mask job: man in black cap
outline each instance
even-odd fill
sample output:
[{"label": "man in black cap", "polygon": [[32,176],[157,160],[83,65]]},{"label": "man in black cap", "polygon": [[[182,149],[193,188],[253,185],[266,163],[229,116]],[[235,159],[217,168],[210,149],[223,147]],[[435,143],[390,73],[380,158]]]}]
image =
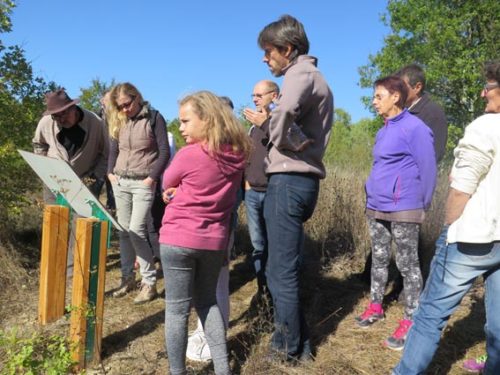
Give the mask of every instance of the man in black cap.
[{"label": "man in black cap", "polygon": [[[33,141],[34,153],[67,161],[78,176],[84,180],[94,194],[98,196],[104,181],[107,165],[109,142],[107,132],[101,119],[94,113],[77,106],[78,99],[72,100],[66,93],[63,88],[46,94],[46,101],[47,109],[38,124]],[[44,197],[46,203],[54,203],[54,196],[45,188]]]}]

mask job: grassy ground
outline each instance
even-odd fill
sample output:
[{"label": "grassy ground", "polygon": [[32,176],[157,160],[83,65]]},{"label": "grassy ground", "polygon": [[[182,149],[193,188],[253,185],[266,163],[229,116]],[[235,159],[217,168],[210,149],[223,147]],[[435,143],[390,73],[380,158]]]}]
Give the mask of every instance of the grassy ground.
[{"label": "grassy ground", "polygon": [[[262,359],[269,342],[272,325],[266,313],[252,305],[252,299],[257,289],[248,257],[250,246],[243,213],[237,235],[236,257],[231,263],[231,314],[228,341],[232,368],[235,374],[388,374],[402,354],[383,348],[381,343],[395,328],[403,310],[399,303],[386,301],[386,320],[366,330],[357,328],[353,319],[367,306],[369,288],[358,275],[363,271],[364,259],[369,247],[363,213],[362,176],[347,175],[334,170],[323,186],[315,215],[307,225],[306,253],[301,292],[307,320],[310,326],[312,340],[317,352],[316,361],[310,364],[294,367],[266,363]],[[168,366],[164,345],[164,301],[161,297],[146,305],[134,306],[134,293],[119,300],[106,296],[102,348],[102,364],[92,369],[88,369],[88,374],[166,374]],[[66,334],[69,328],[69,320],[63,319],[42,329],[37,324],[38,283],[37,272],[39,233],[25,229],[17,231],[13,247],[0,247],[0,279],[2,286],[0,293],[0,329],[9,331],[16,326],[20,334],[28,336],[33,332],[40,332]],[[443,334],[441,345],[431,366],[428,374],[462,374],[461,363],[465,358],[482,354],[484,350],[484,317],[482,284],[478,282],[464,300]],[[108,254],[106,282],[106,291],[110,291],[120,282],[119,253],[115,240]],[[438,232],[443,192],[438,192],[439,198],[426,225],[427,241]],[[188,362],[192,374],[213,374],[213,365]],[[31,217],[32,225],[37,228],[39,217]],[[195,326],[195,317],[192,313],[191,328]],[[158,288],[163,295],[163,279]],[[4,358],[0,347],[0,360]]]},{"label": "grassy ground", "polygon": [[[231,320],[228,338],[232,369],[237,374],[389,374],[392,367],[399,359],[400,353],[383,348],[381,343],[394,329],[402,314],[402,308],[396,301],[388,304],[386,320],[367,330],[357,328],[353,318],[361,312],[368,301],[367,286],[356,277],[347,275],[345,270],[349,268],[349,260],[339,260],[334,270],[317,273],[314,264],[309,263],[306,268],[305,287],[303,291],[304,304],[317,354],[316,362],[306,366],[292,367],[271,365],[262,361],[270,337],[271,325],[263,313],[250,304],[256,289],[255,281],[251,279],[251,269],[243,254],[232,262],[231,283]],[[103,360],[101,365],[87,372],[98,374],[163,374],[167,372],[167,360],[164,348],[164,301],[161,297],[144,306],[134,306],[132,295],[119,299],[106,297],[102,349]],[[431,369],[430,374],[463,374],[460,368],[463,357],[480,355],[484,349],[482,325],[484,320],[481,285],[477,285],[464,301],[445,332],[442,343]],[[37,292],[35,279],[32,283],[8,296],[2,295],[1,329],[17,326],[26,334],[39,329],[36,321],[37,309]],[[107,289],[111,289],[119,282],[118,253],[115,247],[108,256]],[[49,332],[66,333],[69,327],[68,320],[63,319],[45,329]],[[208,374],[212,372],[212,366],[188,362],[194,374]],[[193,313],[191,326],[195,326]],[[159,290],[164,291],[161,281]]]}]

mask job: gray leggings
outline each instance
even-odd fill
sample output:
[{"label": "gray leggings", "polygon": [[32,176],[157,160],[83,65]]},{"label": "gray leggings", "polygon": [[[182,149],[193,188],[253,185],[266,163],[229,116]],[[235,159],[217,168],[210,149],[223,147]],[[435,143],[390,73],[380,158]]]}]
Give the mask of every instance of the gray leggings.
[{"label": "gray leggings", "polygon": [[371,301],[377,303],[382,303],[388,278],[388,271],[391,255],[391,240],[393,239],[396,245],[396,265],[403,277],[405,302],[404,318],[411,320],[414,312],[417,307],[422,286],[422,278],[419,266],[418,251],[418,240],[420,224],[410,223],[391,222],[383,220],[368,218],[369,229],[372,245],[371,291]]},{"label": "gray leggings", "polygon": [[224,324],[216,299],[216,287],[219,274],[225,255],[225,251],[199,250],[160,244],[160,254],[165,277],[166,296],[165,331],[167,351],[171,375],[186,375],[185,357],[187,345],[188,327],[188,320],[192,304],[195,308],[203,326],[214,365],[215,373],[223,375],[230,374],[226,342],[226,334]]}]

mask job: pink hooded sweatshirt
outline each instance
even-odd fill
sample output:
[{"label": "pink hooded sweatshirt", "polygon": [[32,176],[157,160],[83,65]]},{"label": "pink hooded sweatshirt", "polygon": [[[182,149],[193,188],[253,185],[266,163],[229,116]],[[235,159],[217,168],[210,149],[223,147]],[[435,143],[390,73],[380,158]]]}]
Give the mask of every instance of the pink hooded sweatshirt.
[{"label": "pink hooded sweatshirt", "polygon": [[240,153],[233,152],[231,146],[227,145],[215,156],[210,156],[205,146],[199,143],[188,145],[179,150],[165,172],[163,179],[163,190],[172,187],[177,187],[175,196],[166,207],[162,222],[159,241],[163,244],[202,250],[223,250],[227,248],[231,212],[236,201],[237,191],[241,186],[243,174],[246,164],[244,156]]}]

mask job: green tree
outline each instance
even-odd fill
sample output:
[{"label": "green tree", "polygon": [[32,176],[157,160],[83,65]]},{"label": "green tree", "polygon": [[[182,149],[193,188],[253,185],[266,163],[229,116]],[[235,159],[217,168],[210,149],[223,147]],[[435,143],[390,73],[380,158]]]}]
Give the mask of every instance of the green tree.
[{"label": "green tree", "polygon": [[86,88],[80,88],[80,105],[84,108],[93,112],[99,114],[101,110],[100,100],[106,92],[112,88],[115,84],[114,78],[109,84],[100,80],[97,76],[96,78],[92,80],[90,86]]},{"label": "green tree", "polygon": [[249,131],[252,126],[252,123],[246,119],[244,115],[243,114],[244,109],[248,107],[246,106],[241,106],[239,110],[236,111],[237,117],[242,125]]},{"label": "green tree", "polygon": [[324,158],[326,162],[333,162],[336,164],[345,164],[345,159],[348,158],[348,151],[350,148],[352,141],[350,131],[351,117],[346,111],[338,107],[335,111],[335,118],[330,137],[329,142],[326,149]]},{"label": "green tree", "polygon": [[[500,44],[497,39],[500,34],[500,2],[496,0],[389,0],[386,14],[382,15],[382,22],[391,28],[391,33],[385,37],[385,45],[377,54],[369,56],[369,64],[359,68],[361,78],[360,83],[362,87],[371,87],[376,78],[393,73],[403,66],[413,62],[420,64],[426,70],[427,88],[434,98],[442,104],[451,123],[462,128],[484,111],[484,104],[479,95],[483,83],[481,67],[484,62],[500,57]],[[368,105],[368,97],[364,101]]]},{"label": "green tree", "polygon": [[[0,229],[8,223],[8,216],[14,212],[24,200],[24,193],[39,185],[39,180],[34,176],[29,167],[18,154],[17,149],[32,150],[31,141],[36,125],[44,110],[44,92],[55,87],[54,83],[48,84],[42,79],[34,76],[30,62],[26,60],[23,49],[17,45],[5,47],[0,39],[0,177]],[[11,30],[10,16],[15,2],[3,0],[0,4],[0,35]]]},{"label": "green tree", "polygon": [[[10,16],[12,10],[15,6],[15,5],[14,1],[10,0],[2,0],[0,3],[0,33],[5,32],[10,32],[12,26]],[[0,44],[1,46],[1,42],[0,40]]]},{"label": "green tree", "polygon": [[173,134],[174,138],[177,151],[178,150],[185,145],[185,141],[180,132],[179,125],[180,127],[180,123],[177,117],[175,119],[171,121],[167,121],[167,130]]},{"label": "green tree", "polygon": [[380,126],[381,122],[379,118],[369,119],[363,119],[356,123],[352,124],[350,115],[342,109],[339,108],[335,110],[335,120],[328,145],[326,150],[324,159],[325,163],[363,172],[370,169],[372,158],[371,154],[373,146],[374,137]]}]

